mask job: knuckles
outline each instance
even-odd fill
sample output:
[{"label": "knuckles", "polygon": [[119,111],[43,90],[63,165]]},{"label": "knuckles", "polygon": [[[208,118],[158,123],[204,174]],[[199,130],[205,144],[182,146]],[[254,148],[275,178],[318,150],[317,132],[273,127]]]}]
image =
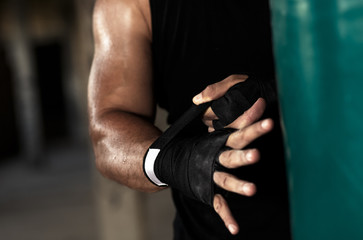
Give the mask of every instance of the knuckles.
[{"label": "knuckles", "polygon": [[210,85],[209,85],[205,88],[204,93],[204,97],[208,98],[212,98],[215,94],[216,96],[217,90],[218,89],[216,85],[217,84],[212,84]]}]

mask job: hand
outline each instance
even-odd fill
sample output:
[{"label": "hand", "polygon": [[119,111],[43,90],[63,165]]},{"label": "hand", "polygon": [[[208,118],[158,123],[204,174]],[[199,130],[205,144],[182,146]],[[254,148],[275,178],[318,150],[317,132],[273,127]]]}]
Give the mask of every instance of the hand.
[{"label": "hand", "polygon": [[[237,75],[231,75],[223,80],[219,82],[212,84],[208,86],[200,93],[193,98],[193,103],[197,105],[214,100],[215,100],[223,96],[231,87],[240,82],[244,82],[248,79],[248,75],[239,75],[235,74]],[[202,120],[207,127],[208,125],[208,131],[210,132],[214,131],[213,122],[213,120],[219,119],[218,118],[213,111],[211,107],[209,107],[203,116]]]},{"label": "hand", "polygon": [[[257,149],[241,150],[251,142],[262,135],[273,129],[273,121],[268,119],[255,123],[263,114],[266,104],[264,100],[260,97],[251,108],[226,127],[240,129],[228,137],[226,145],[232,149],[221,154],[219,160],[221,165],[228,168],[235,168],[255,163],[259,160],[259,153]],[[217,99],[225,94],[229,88],[238,83],[244,81],[248,78],[246,75],[232,75],[222,81],[208,86],[205,90],[193,98],[194,104],[199,104]],[[255,194],[256,188],[254,184],[239,179],[232,175],[222,172],[215,172],[213,177],[216,184],[226,190],[247,196],[251,196]],[[226,226],[232,234],[238,234],[239,227],[232,214],[225,199],[218,194],[214,196],[213,206],[215,210],[224,222]],[[203,116],[203,121],[208,127],[208,131],[214,131],[212,120],[218,119],[210,107]]]},{"label": "hand", "polygon": [[[252,107],[232,123],[231,126],[239,130],[231,134],[228,139],[226,145],[232,149],[224,152],[220,155],[219,160],[220,164],[228,168],[236,168],[256,163],[259,159],[259,151],[256,149],[242,149],[254,140],[272,130],[273,126],[273,122],[270,118],[253,123],[260,118],[265,108],[265,102],[261,97]],[[252,183],[239,179],[232,175],[224,172],[215,172],[213,178],[215,183],[219,186],[228,191],[247,196],[253,196],[256,192],[256,186]],[[232,234],[237,234],[239,230],[239,226],[233,216],[225,199],[220,194],[215,195],[213,204],[214,208]]]}]

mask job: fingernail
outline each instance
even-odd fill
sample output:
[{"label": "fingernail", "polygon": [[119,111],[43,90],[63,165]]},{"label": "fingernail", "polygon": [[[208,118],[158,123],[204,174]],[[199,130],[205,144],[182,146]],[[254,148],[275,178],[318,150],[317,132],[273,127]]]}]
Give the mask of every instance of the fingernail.
[{"label": "fingernail", "polygon": [[242,187],[242,190],[245,194],[250,195],[252,192],[252,188],[253,184],[249,183],[245,183]]},{"label": "fingernail", "polygon": [[233,234],[236,234],[237,232],[237,227],[232,224],[231,223],[228,227],[229,231]]},{"label": "fingernail", "polygon": [[199,104],[200,103],[202,99],[202,95],[200,94],[196,95],[193,99],[193,101],[195,104]]},{"label": "fingernail", "polygon": [[253,155],[251,151],[248,151],[246,155],[246,159],[248,162],[252,162],[253,160]]},{"label": "fingernail", "polygon": [[269,126],[269,120],[264,120],[261,124],[262,128],[267,129]]}]

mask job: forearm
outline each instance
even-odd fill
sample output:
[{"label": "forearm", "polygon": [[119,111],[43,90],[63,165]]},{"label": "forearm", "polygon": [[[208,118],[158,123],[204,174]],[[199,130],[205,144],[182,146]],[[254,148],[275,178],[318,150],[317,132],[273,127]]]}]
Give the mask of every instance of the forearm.
[{"label": "forearm", "polygon": [[143,173],[143,157],[148,148],[152,143],[161,133],[150,121],[140,116],[125,112],[113,110],[105,113],[101,116],[91,122],[90,129],[96,160],[96,165],[101,174],[124,185],[137,190],[149,192],[157,191],[161,189],[150,182]]}]

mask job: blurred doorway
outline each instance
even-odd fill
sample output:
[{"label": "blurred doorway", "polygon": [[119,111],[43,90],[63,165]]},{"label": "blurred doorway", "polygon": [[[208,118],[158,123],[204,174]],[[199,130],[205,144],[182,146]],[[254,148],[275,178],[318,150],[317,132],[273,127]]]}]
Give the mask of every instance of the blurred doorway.
[{"label": "blurred doorway", "polygon": [[4,45],[0,44],[0,106],[1,111],[0,120],[0,131],[1,135],[0,142],[0,161],[2,162],[12,156],[17,154],[19,151],[19,144],[18,133],[16,123],[15,111],[14,96],[13,82],[11,70],[10,65],[6,57],[5,52]]},{"label": "blurred doorway", "polygon": [[69,135],[69,130],[67,124],[68,117],[67,117],[65,96],[63,80],[64,67],[62,53],[63,55],[63,48],[61,42],[55,40],[53,41],[34,45],[33,48],[35,64],[35,74],[39,91],[43,128],[43,138],[45,144],[51,144],[58,140],[65,140]]}]

